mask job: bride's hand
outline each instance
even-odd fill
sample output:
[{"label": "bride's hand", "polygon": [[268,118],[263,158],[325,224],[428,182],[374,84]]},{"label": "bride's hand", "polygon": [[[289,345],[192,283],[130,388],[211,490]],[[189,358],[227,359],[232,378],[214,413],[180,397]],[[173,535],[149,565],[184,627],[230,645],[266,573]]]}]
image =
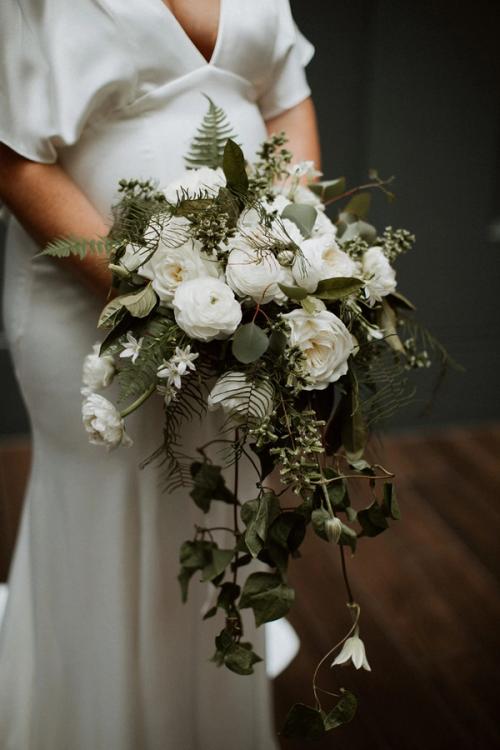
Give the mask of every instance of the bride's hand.
[{"label": "bride's hand", "polygon": [[[58,164],[44,164],[27,159],[0,143],[0,198],[41,248],[56,238],[72,236],[93,239],[101,239],[107,236],[109,228],[102,217],[79,188]],[[95,293],[106,299],[111,283],[111,274],[102,255],[89,254],[82,260],[75,256],[64,259],[52,259],[76,275]]]}]

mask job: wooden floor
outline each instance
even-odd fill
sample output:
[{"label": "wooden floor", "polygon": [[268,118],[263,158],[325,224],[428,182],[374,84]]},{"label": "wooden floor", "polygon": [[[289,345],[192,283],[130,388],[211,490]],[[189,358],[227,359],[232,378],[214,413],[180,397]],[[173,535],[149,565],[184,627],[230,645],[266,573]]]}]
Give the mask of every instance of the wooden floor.
[{"label": "wooden floor", "polygon": [[[396,472],[402,519],[377,538],[361,540],[355,557],[348,561],[355,598],[362,607],[361,634],[365,642],[372,673],[350,667],[321,670],[319,684],[332,692],[340,686],[353,689],[359,700],[358,714],[353,723],[332,732],[327,740],[313,744],[319,749],[352,750],[459,750],[500,748],[499,698],[500,694],[500,604],[498,576],[500,572],[500,426],[485,428],[463,429],[386,439],[377,448],[382,463]],[[298,700],[314,706],[310,685],[312,670],[324,653],[341,638],[349,623],[336,551],[315,537],[306,542],[302,560],[295,562],[291,577],[298,599],[290,618],[303,643],[297,658],[275,682],[275,708],[279,728],[289,705]],[[298,750],[304,745],[283,740],[282,748]]]},{"label": "wooden floor", "polygon": [[[359,712],[353,723],[331,733],[326,741],[314,743],[313,747],[340,750],[490,750],[500,747],[499,707],[500,675],[497,665],[500,648],[499,545],[500,527],[500,425],[388,438],[374,446],[381,463],[398,473],[397,486],[403,518],[376,539],[361,540],[356,556],[348,560],[355,597],[362,607],[361,632],[373,672],[350,668],[321,669],[319,685],[334,692],[340,685],[353,690],[359,698]],[[289,618],[301,638],[301,650],[293,662],[275,681],[275,704],[277,728],[281,726],[287,709],[295,700],[312,704],[311,678],[316,663],[343,635],[349,623],[340,573],[338,550],[311,534],[304,547],[302,559],[292,564],[291,579],[297,593],[297,602]],[[14,542],[29,461],[29,445],[21,441],[7,444],[0,449],[0,580],[5,578]],[[284,750],[303,750],[305,744],[282,740]]]}]

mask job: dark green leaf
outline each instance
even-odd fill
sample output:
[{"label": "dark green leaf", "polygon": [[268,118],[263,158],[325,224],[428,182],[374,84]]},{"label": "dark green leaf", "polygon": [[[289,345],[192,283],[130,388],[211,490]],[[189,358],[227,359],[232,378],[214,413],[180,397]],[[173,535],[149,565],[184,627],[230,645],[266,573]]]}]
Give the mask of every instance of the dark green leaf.
[{"label": "dark green leaf", "polygon": [[193,488],[190,494],[196,505],[206,513],[209,511],[211,501],[221,501],[230,504],[234,503],[234,496],[226,486],[224,479],[221,473],[221,467],[210,464],[206,462],[194,462],[190,468],[193,479]]},{"label": "dark green leaf", "polygon": [[313,528],[316,534],[326,541],[330,541],[329,540],[327,533],[325,529],[325,524],[331,517],[327,510],[323,508],[318,508],[313,510],[311,516],[311,520]]},{"label": "dark green leaf", "polygon": [[254,454],[258,457],[260,464],[260,480],[263,482],[266,478],[272,471],[274,467],[275,463],[274,457],[270,454],[268,445],[259,448],[254,444],[252,444],[251,447]]},{"label": "dark green leaf", "polygon": [[217,606],[213,606],[215,607],[210,608],[204,615],[202,619],[205,620],[210,618],[216,615],[217,611]]},{"label": "dark green leaf", "polygon": [[287,339],[285,335],[282,331],[278,330],[273,330],[269,338],[269,345],[267,350],[267,354],[275,358],[282,355],[286,348],[287,343]]},{"label": "dark green leaf", "polygon": [[362,528],[364,536],[373,537],[381,533],[388,528],[388,523],[382,509],[375,500],[370,506],[362,510],[358,511],[357,518]]},{"label": "dark green leaf", "polygon": [[224,148],[223,161],[223,169],[226,179],[228,188],[238,194],[246,194],[248,187],[248,178],[245,166],[245,159],[242,150],[234,140],[229,137]]},{"label": "dark green leaf", "polygon": [[294,590],[282,582],[280,576],[270,573],[252,573],[245,582],[239,604],[240,608],[252,608],[257,626],[280,618],[288,612],[294,600]]},{"label": "dark green leaf", "polygon": [[234,604],[239,595],[241,590],[239,585],[235,584],[232,582],[226,582],[221,585],[217,600],[217,606],[223,609],[227,613],[234,609]]},{"label": "dark green leaf", "polygon": [[340,277],[321,280],[318,284],[316,291],[311,294],[323,300],[332,301],[343,298],[355,292],[362,287],[364,282],[358,278]]},{"label": "dark green leaf", "polygon": [[387,482],[385,482],[383,486],[383,494],[382,509],[385,515],[390,517],[394,520],[400,520],[401,516],[396,494],[396,490],[394,484]]},{"label": "dark green leaf", "polygon": [[233,643],[226,652],[224,658],[224,663],[229,670],[241,675],[248,675],[254,673],[253,665],[263,660],[258,655],[254,653],[249,643]]},{"label": "dark green leaf", "polygon": [[266,333],[258,326],[254,323],[250,322],[239,327],[235,332],[232,343],[232,352],[235,358],[239,361],[246,364],[253,362],[261,357],[267,349],[269,344],[269,339]]},{"label": "dark green leaf", "polygon": [[281,218],[290,220],[297,226],[304,238],[310,237],[317,217],[317,210],[312,206],[308,204],[290,203],[285,207],[281,213]]},{"label": "dark green leaf", "polygon": [[325,729],[323,715],[319,710],[300,703],[297,703],[292,706],[287,715],[281,734],[285,737],[306,740],[315,740],[325,735]]},{"label": "dark green leaf", "polygon": [[210,553],[210,560],[204,567],[202,573],[202,580],[204,581],[213,580],[223,572],[229,564],[234,555],[234,549],[221,549],[214,547]]},{"label": "dark green leaf", "polygon": [[343,695],[335,706],[324,718],[324,726],[327,731],[334,729],[352,720],[357,710],[357,700],[354,694],[344,689],[340,689]]}]

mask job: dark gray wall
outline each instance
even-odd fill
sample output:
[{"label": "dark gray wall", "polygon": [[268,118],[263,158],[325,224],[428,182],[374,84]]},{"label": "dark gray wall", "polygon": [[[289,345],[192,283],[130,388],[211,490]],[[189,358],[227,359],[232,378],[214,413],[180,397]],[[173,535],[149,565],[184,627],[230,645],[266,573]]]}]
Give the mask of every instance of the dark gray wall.
[{"label": "dark gray wall", "polygon": [[[397,427],[490,420],[500,416],[497,382],[500,369],[499,338],[500,318],[496,292],[500,276],[500,102],[499,95],[500,73],[498,3],[477,2],[463,5],[425,0],[417,2],[304,2],[292,0],[294,15],[301,30],[316,45],[316,54],[307,70],[318,112],[323,154],[323,170],[326,176],[345,174],[352,185],[364,180],[369,167],[375,166],[384,177],[395,173],[397,201],[389,206],[381,196],[375,202],[372,219],[378,227],[388,224],[410,228],[417,236],[416,250],[398,260],[399,287],[418,305],[420,318],[466,369],[466,374],[450,372],[429,417],[417,417],[422,405],[402,411],[390,424]],[[421,387],[422,398],[430,389]]]},{"label": "dark gray wall", "polygon": [[[499,312],[496,289],[500,276],[500,111],[498,94],[500,75],[497,41],[500,31],[495,3],[477,2],[460,10],[459,6],[425,0],[415,3],[384,0],[337,2],[292,0],[293,11],[300,28],[316,47],[316,53],[307,70],[318,112],[323,154],[323,170],[326,176],[345,175],[353,186],[365,178],[369,167],[376,166],[382,175],[396,174],[397,201],[388,207],[382,197],[376,195],[372,220],[379,226],[390,224],[409,228],[417,235],[417,250],[398,261],[399,288],[417,303],[421,318],[465,367],[465,374],[451,372],[429,417],[417,416],[422,404],[406,410],[390,423],[394,427],[483,421],[500,417],[497,383],[500,361],[498,346]],[[27,421],[3,344],[0,353],[0,431],[5,434],[27,431]],[[425,385],[420,391],[423,398],[429,390]]]}]

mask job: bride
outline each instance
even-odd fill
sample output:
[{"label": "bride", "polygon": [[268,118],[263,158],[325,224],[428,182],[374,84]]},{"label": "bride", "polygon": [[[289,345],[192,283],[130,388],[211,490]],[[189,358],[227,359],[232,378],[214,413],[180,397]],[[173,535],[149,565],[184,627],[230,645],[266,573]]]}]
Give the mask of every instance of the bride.
[{"label": "bride", "polygon": [[[0,198],[11,211],[7,239],[4,299],[5,324],[16,373],[32,421],[33,463],[9,584],[9,597],[0,636],[0,744],[3,750],[261,750],[276,748],[269,685],[262,663],[252,677],[242,677],[209,662],[215,629],[199,615],[207,593],[201,584],[194,585],[187,604],[181,604],[177,579],[179,543],[191,537],[198,516],[186,491],[164,496],[154,466],[140,472],[138,464],[157,447],[163,416],[154,402],[128,421],[135,447],[106,454],[88,443],[80,419],[81,361],[97,340],[96,321],[110,282],[106,265],[96,258],[58,260],[32,257],[49,241],[64,235],[102,237],[109,231],[118,181],[122,178],[155,178],[162,186],[179,175],[194,132],[206,109],[205,92],[225,111],[248,159],[268,133],[286,130],[295,160],[310,159],[320,162],[315,112],[304,70],[315,49],[296,27],[286,0],[10,0],[0,5]],[[184,437],[186,447],[195,446],[218,425],[206,419],[206,427],[188,424]],[[247,620],[245,632],[263,657],[263,635]]]}]

